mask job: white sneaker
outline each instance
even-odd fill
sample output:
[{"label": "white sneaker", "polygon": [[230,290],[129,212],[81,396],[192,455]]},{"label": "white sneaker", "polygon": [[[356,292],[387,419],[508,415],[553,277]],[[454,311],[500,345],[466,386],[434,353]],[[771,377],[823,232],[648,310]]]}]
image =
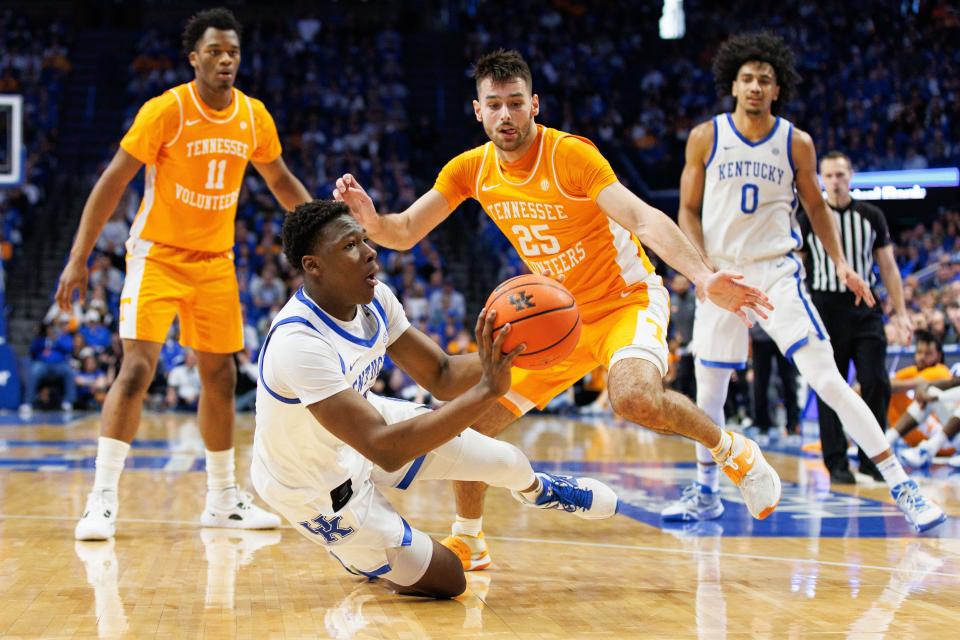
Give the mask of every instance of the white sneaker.
[{"label": "white sneaker", "polygon": [[541,492],[535,501],[530,501],[517,491],[510,491],[516,500],[527,506],[543,509],[557,509],[572,513],[583,519],[602,519],[612,517],[617,512],[618,498],[611,488],[595,479],[589,478],[556,475],[544,472],[536,473],[542,484]]},{"label": "white sneaker", "polygon": [[921,446],[917,446],[901,450],[899,454],[900,459],[904,465],[914,469],[920,469],[930,465],[932,461],[933,457],[926,449]]},{"label": "white sneaker", "polygon": [[949,466],[956,469],[960,467],[960,453],[957,453],[949,458],[948,463]]},{"label": "white sneaker", "polygon": [[75,527],[75,540],[110,540],[115,535],[118,506],[118,499],[115,491],[104,490],[89,492],[84,514]]},{"label": "white sneaker", "polygon": [[234,486],[215,494],[208,491],[206,505],[200,519],[202,527],[212,527],[246,529],[272,529],[280,527],[281,523],[280,517],[253,504],[253,496],[247,492],[241,492]]},{"label": "white sneaker", "polygon": [[727,456],[723,461],[718,461],[721,469],[739,489],[747,507],[753,517],[762,520],[769,516],[774,510],[779,502],[781,494],[781,482],[777,473],[766,461],[759,447],[754,441],[739,434],[729,432],[734,441]]},{"label": "white sneaker", "polygon": [[940,507],[930,501],[921,493],[917,484],[914,480],[908,480],[899,484],[891,489],[891,494],[907,520],[917,532],[925,532],[945,522],[946,516]]},{"label": "white sneaker", "polygon": [[669,505],[661,511],[661,519],[666,522],[696,522],[716,519],[722,516],[724,509],[719,493],[711,491],[707,486],[694,482],[683,489],[682,497]]}]

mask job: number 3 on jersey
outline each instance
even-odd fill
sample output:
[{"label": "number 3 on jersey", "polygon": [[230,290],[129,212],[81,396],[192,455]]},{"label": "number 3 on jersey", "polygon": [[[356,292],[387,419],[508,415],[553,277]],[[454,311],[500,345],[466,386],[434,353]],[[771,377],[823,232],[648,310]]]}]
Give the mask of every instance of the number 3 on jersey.
[{"label": "number 3 on jersey", "polygon": [[748,183],[743,185],[741,193],[741,211],[745,214],[752,214],[756,211],[758,204],[758,195],[759,189],[756,184]]},{"label": "number 3 on jersey", "polygon": [[541,224],[528,226],[522,225],[514,225],[511,230],[516,237],[520,246],[521,253],[525,256],[530,257],[555,254],[559,252],[560,248],[559,242],[555,236],[543,233],[549,229],[549,225]]},{"label": "number 3 on jersey", "polygon": [[209,189],[218,189],[222,190],[224,187],[224,177],[227,160],[218,160],[209,160],[208,167],[208,178],[204,188]]}]

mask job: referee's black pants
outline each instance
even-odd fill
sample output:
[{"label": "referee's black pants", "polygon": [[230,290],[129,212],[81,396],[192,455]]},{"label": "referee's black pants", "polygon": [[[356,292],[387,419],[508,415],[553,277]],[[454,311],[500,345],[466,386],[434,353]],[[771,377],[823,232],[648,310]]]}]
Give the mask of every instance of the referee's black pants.
[{"label": "referee's black pants", "polygon": [[[847,379],[851,359],[856,369],[856,376],[861,388],[861,395],[882,429],[886,428],[886,415],[891,395],[891,389],[885,365],[887,343],[879,302],[873,309],[862,303],[855,307],[853,294],[811,292],[811,296],[830,336],[837,366],[842,376]],[[823,458],[828,470],[849,469],[846,453],[847,440],[837,414],[818,397],[818,410]],[[863,450],[859,448],[860,471],[876,477],[879,473],[876,467]]]}]

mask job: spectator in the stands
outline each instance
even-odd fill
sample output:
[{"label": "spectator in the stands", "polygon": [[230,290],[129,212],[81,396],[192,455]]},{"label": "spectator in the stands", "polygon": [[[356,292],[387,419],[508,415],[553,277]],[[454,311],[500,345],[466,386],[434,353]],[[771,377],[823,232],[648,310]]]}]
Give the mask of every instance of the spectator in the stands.
[{"label": "spectator in the stands", "polygon": [[186,348],[184,352],[184,362],[171,370],[167,378],[167,384],[166,407],[174,409],[196,410],[200,391],[200,378],[197,359],[192,349]]},{"label": "spectator in the stands", "polygon": [[50,379],[59,381],[62,387],[61,410],[72,411],[76,398],[75,373],[70,364],[70,359],[73,352],[73,336],[68,330],[70,321],[68,316],[59,322],[45,325],[31,343],[29,349],[30,363],[26,373],[26,382],[24,398],[19,410],[21,417],[28,417],[32,414],[33,405],[36,400],[38,388],[41,382]]}]

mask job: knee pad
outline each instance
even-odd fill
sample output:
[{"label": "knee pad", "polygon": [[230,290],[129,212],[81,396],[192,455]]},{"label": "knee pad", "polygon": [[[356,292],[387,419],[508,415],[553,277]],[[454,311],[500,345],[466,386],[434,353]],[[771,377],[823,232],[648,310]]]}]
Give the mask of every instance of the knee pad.
[{"label": "knee pad", "polygon": [[412,586],[421,579],[426,572],[432,559],[433,551],[433,540],[424,533],[416,529],[412,529],[411,545],[389,548],[385,551],[390,569],[383,577],[400,586]]}]

